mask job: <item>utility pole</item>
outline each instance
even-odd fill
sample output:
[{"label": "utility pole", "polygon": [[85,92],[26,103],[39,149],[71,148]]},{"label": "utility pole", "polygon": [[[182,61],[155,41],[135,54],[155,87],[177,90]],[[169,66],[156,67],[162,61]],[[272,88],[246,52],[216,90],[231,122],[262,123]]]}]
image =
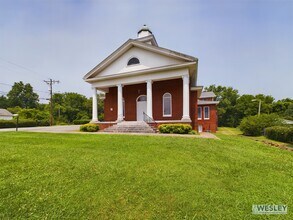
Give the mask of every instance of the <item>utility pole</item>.
[{"label": "utility pole", "polygon": [[53,84],[58,83],[59,85],[59,80],[56,80],[50,79],[48,80],[44,80],[45,83],[49,85],[50,99],[50,126],[54,125],[53,124],[53,103],[52,103],[53,89],[52,91]]},{"label": "utility pole", "polygon": [[261,106],[262,100],[260,99],[254,99],[251,101],[256,102],[254,101],[259,101],[258,112],[258,116],[260,116],[261,110]]}]

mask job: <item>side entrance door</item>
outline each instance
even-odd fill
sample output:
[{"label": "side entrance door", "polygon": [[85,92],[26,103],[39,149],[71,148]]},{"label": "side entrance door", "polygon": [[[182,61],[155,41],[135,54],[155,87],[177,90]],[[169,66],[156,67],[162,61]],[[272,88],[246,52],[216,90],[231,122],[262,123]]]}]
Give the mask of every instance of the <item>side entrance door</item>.
[{"label": "side entrance door", "polygon": [[202,125],[198,125],[198,132],[202,132],[203,130],[203,129]]},{"label": "side entrance door", "polygon": [[137,106],[136,104],[137,110],[137,121],[143,121],[143,112],[147,113],[146,112],[147,108],[147,104],[146,95],[142,95],[138,97],[137,100]]}]

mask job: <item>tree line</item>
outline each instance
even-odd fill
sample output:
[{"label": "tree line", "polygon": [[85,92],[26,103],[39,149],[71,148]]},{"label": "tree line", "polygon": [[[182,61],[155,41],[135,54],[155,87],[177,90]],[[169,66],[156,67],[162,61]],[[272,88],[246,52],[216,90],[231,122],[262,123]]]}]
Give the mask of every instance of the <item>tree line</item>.
[{"label": "tree line", "polygon": [[[236,88],[216,85],[211,85],[203,89],[206,91],[213,91],[216,96],[216,100],[220,101],[218,105],[218,120],[219,126],[236,127],[238,126],[243,118],[250,116],[257,115],[258,111],[258,101],[252,101],[255,100],[261,100],[261,114],[269,114],[274,113],[285,119],[293,120],[293,99],[287,98],[276,101],[272,96],[261,94],[256,95],[246,94],[240,95]],[[0,108],[8,109],[10,112],[19,114],[20,118],[26,119],[45,120],[49,121],[50,115],[50,110],[49,105],[40,103],[38,94],[34,92],[33,88],[29,83],[25,84],[21,81],[19,82],[15,82],[11,89],[6,96],[0,96]],[[72,123],[76,120],[90,120],[92,113],[92,98],[88,98],[83,95],[73,92],[68,92],[64,93],[55,93],[52,98],[53,108],[53,113],[55,124]],[[104,112],[103,94],[98,94],[98,104],[99,120],[103,120]]]},{"label": "tree line", "polygon": [[[15,82],[11,89],[6,96],[0,96],[0,108],[4,108],[15,114],[19,114],[19,117],[23,119],[31,119],[43,121],[49,121],[50,117],[50,109],[49,104],[44,104],[39,102],[39,98],[38,94],[33,91],[33,87],[29,83],[25,84],[21,81],[19,82]],[[56,93],[52,95],[53,110],[54,124],[71,124],[75,120],[90,120],[92,113],[92,98],[88,98],[83,95],[73,92],[67,92],[63,93]],[[103,118],[103,94],[98,94],[99,102],[98,101],[99,119],[102,120]]]},{"label": "tree line", "polygon": [[219,126],[236,127],[238,126],[243,118],[250,116],[257,115],[259,106],[259,100],[261,100],[261,114],[270,114],[274,113],[284,119],[293,120],[293,99],[289,98],[282,99],[276,101],[273,97],[269,95],[259,94],[255,95],[247,94],[240,95],[238,90],[231,87],[227,87],[218,85],[211,85],[203,89],[206,91],[211,91],[215,93],[217,101],[220,101],[217,107],[218,111],[218,120]]}]

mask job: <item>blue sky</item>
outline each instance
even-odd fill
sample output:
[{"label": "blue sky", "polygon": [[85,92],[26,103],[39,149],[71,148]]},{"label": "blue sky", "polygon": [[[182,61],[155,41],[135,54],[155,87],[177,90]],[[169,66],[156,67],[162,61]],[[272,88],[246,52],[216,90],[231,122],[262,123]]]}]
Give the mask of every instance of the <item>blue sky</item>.
[{"label": "blue sky", "polygon": [[213,84],[232,86],[242,94],[254,94],[263,93],[279,99],[289,97],[293,98],[293,0],[159,0],[144,1],[136,0],[101,0],[0,0],[0,84],[0,94],[9,91],[10,87],[3,84],[12,84],[16,81],[30,82],[38,92],[41,98],[47,98],[47,85],[42,81],[51,78],[62,81],[54,87],[55,91],[66,92],[72,91],[91,96],[91,89],[89,84],[83,82],[82,77],[91,69],[127,40],[136,37],[137,32],[143,24],[147,24],[151,29],[160,46],[198,57],[199,61],[198,84],[206,86]]}]

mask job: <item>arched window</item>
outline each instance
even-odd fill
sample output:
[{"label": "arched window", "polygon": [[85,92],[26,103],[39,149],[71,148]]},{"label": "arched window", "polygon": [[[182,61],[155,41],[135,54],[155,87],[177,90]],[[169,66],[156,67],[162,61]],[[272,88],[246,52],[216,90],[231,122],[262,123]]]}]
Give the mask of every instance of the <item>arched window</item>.
[{"label": "arched window", "polygon": [[147,101],[147,96],[146,95],[142,95],[137,98],[137,102],[143,101]]},{"label": "arched window", "polygon": [[140,62],[138,58],[134,57],[130,59],[127,64],[129,66],[130,65],[139,64]]},{"label": "arched window", "polygon": [[172,97],[170,93],[165,93],[163,96],[163,116],[166,117],[171,117],[172,115]]}]

